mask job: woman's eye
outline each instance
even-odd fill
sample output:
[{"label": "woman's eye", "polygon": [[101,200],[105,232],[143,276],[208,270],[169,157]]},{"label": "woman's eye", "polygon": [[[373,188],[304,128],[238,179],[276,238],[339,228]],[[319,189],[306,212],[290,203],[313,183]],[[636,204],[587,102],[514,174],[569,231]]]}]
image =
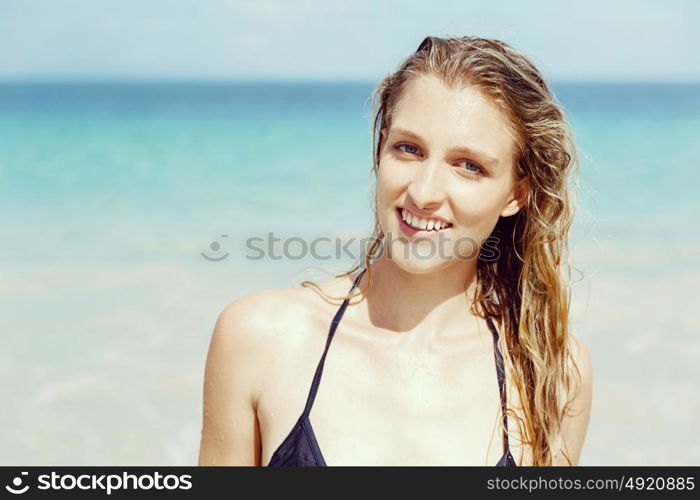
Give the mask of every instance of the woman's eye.
[{"label": "woman's eye", "polygon": [[[459,163],[466,164],[465,171],[471,174],[483,175],[484,173],[483,169],[478,165],[470,161],[464,161]],[[475,167],[474,169],[466,168],[470,166]]]},{"label": "woman's eye", "polygon": [[410,144],[401,143],[396,145],[395,144],[395,148],[400,151],[403,152],[410,154],[415,154],[415,152],[407,151],[401,148],[405,147],[412,148],[413,148],[417,151],[418,148]]}]

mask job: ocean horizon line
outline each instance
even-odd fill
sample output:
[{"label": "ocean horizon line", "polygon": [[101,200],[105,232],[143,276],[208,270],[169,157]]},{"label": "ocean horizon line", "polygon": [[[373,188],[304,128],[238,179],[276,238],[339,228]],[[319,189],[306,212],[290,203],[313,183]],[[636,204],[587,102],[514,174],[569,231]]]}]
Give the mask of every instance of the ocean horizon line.
[{"label": "ocean horizon line", "polygon": [[[66,78],[60,77],[37,77],[35,78],[0,78],[0,86],[54,86],[117,85],[132,86],[165,85],[180,86],[187,85],[216,86],[249,85],[267,85],[271,86],[284,85],[312,86],[317,85],[331,85],[374,86],[381,80],[380,76],[375,80],[333,79],[287,79],[205,78],[121,77],[117,78],[85,77]],[[696,87],[700,87],[700,80],[605,80],[547,79],[548,83],[557,86],[587,86],[594,87],[605,86],[609,87],[621,86]]]}]

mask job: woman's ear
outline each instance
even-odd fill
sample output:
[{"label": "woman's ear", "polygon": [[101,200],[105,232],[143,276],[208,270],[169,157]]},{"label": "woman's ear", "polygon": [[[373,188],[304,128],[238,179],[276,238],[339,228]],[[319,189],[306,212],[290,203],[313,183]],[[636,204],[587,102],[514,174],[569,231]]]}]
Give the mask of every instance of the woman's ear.
[{"label": "woman's ear", "polygon": [[529,177],[525,176],[515,183],[509,194],[506,204],[503,208],[501,214],[502,217],[506,217],[514,215],[526,205],[529,197]]}]

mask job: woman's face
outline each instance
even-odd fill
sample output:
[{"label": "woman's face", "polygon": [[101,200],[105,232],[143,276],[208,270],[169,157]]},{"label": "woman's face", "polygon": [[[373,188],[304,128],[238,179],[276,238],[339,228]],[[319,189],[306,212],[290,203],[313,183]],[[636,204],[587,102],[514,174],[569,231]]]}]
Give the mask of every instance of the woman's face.
[{"label": "woman's face", "polygon": [[500,216],[506,217],[515,214],[526,194],[526,180],[515,184],[513,159],[516,141],[505,116],[480,92],[471,87],[454,90],[446,88],[436,76],[421,75],[410,82],[395,108],[390,129],[381,130],[381,147],[378,173],[376,207],[380,225],[387,237],[387,246],[391,259],[404,269],[411,272],[431,272],[460,262],[471,261],[475,266],[479,250],[492,231]]}]

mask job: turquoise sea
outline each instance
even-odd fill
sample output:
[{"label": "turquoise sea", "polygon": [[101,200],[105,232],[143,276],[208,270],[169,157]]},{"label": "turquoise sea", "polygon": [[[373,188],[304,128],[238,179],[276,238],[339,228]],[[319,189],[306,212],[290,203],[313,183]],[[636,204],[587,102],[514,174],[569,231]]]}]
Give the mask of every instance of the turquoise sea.
[{"label": "turquoise sea", "polygon": [[[0,464],[186,465],[196,463],[201,421],[201,384],[207,347],[216,316],[227,303],[245,293],[272,286],[291,286],[310,276],[303,268],[312,265],[339,271],[347,268],[353,260],[249,260],[245,239],[273,232],[280,237],[365,237],[371,228],[371,83],[322,84],[256,83],[42,84],[0,84],[0,226],[0,396],[5,404],[0,416]],[[592,353],[595,375],[594,406],[581,465],[699,464],[700,439],[685,431],[700,418],[698,391],[700,336],[694,316],[700,282],[700,140],[700,85],[559,83],[553,89],[569,115],[580,151],[580,204],[572,236],[572,261],[584,275],[574,286],[572,323]]]}]

